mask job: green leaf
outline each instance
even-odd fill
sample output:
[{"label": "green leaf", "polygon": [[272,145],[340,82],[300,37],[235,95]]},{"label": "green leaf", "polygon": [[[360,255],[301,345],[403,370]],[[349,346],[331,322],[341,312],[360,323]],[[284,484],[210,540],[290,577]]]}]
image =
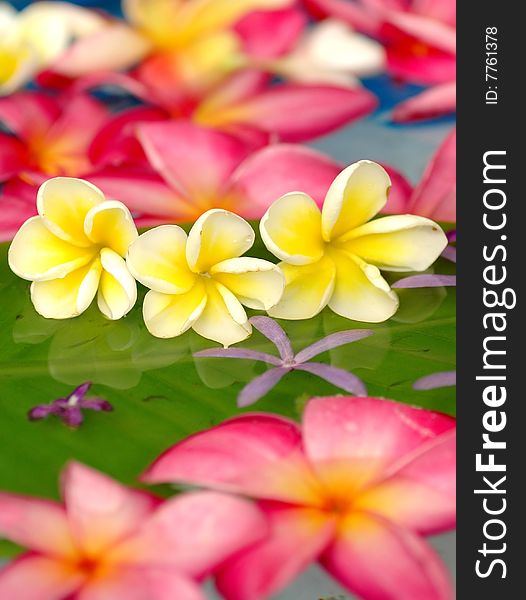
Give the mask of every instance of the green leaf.
[{"label": "green leaf", "polygon": [[[15,277],[7,266],[7,245],[1,245],[0,253],[0,489],[48,497],[58,497],[58,474],[68,460],[75,459],[99,469],[129,484],[136,484],[136,478],[161,452],[180,439],[241,412],[236,406],[236,398],[243,385],[268,367],[260,363],[231,359],[192,359],[193,352],[216,345],[191,332],[172,340],[159,340],[149,335],[142,322],[140,301],[126,318],[118,322],[106,321],[94,307],[78,318],[67,321],[47,320],[36,314],[29,300],[28,283]],[[455,369],[455,289],[401,290],[401,309],[394,318],[385,323],[370,325],[346,320],[327,310],[310,321],[281,321],[296,351],[328,334],[346,329],[370,327],[375,332],[373,336],[323,354],[315,359],[351,370],[364,380],[370,394],[452,413],[455,406],[454,387],[422,392],[411,389],[415,380],[429,373]],[[85,413],[86,421],[78,431],[70,430],[54,417],[44,421],[30,422],[26,415],[30,408],[66,395],[83,381],[93,381],[92,394],[106,398],[115,406],[112,413]],[[291,372],[254,408],[259,411],[271,411],[299,419],[306,397],[342,393],[339,389],[308,373]],[[239,346],[275,353],[275,348],[255,330],[253,337]],[[252,255],[267,256],[260,243]],[[445,272],[449,263],[442,261],[435,271]]]}]

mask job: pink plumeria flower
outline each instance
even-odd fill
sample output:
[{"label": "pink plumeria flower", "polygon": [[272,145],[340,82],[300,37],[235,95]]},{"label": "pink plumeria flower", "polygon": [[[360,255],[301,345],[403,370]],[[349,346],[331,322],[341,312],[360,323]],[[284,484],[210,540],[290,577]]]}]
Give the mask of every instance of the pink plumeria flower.
[{"label": "pink plumeria flower", "polygon": [[28,549],[26,553],[0,571],[0,597],[6,600],[135,600],[206,600],[197,583],[231,555],[262,536],[266,528],[264,521],[255,507],[245,501],[218,493],[189,493],[163,502],[147,493],[127,488],[96,471],[77,463],[70,463],[63,473],[62,484],[63,503],[0,492],[0,535]]},{"label": "pink plumeria flower", "polygon": [[383,212],[389,214],[397,214],[406,212],[430,218],[437,221],[455,223],[456,219],[456,129],[453,129],[446,137],[429,162],[418,184],[413,188],[409,185],[399,185],[397,195],[390,194],[388,202]]},{"label": "pink plumeria flower", "polygon": [[406,122],[435,117],[454,111],[456,106],[456,3],[452,0],[360,0],[356,3],[345,0],[308,0],[308,4],[318,16],[329,16],[343,20],[359,30],[380,40],[386,46],[388,71],[396,78],[414,83],[434,86],[428,90],[400,104],[393,113],[394,121]]},{"label": "pink plumeria flower", "polygon": [[267,414],[247,414],[195,435],[175,445],[160,457],[142,478],[149,483],[181,482],[213,488],[256,498],[270,522],[270,533],[266,538],[227,562],[218,574],[216,585],[227,600],[265,600],[289,583],[312,562],[317,560],[344,586],[365,600],[453,600],[453,589],[444,565],[422,537],[451,529],[455,523],[455,420],[448,416],[383,399],[364,397],[328,397],[312,399],[306,406],[301,427],[285,418]]}]

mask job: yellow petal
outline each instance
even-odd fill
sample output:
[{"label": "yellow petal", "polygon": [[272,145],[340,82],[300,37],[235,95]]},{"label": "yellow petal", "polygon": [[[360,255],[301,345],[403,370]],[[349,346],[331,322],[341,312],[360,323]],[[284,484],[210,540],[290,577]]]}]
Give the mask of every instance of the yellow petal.
[{"label": "yellow petal", "polygon": [[63,278],[46,281],[36,281],[31,286],[31,298],[36,311],[44,317],[54,319],[65,319],[78,316],[88,308],[93,300],[98,289],[102,268],[100,260],[96,259],[90,264],[74,271]]},{"label": "yellow petal", "polygon": [[103,270],[100,283],[98,297],[98,306],[102,313],[108,318],[112,320],[116,320],[121,318],[131,310],[135,303],[137,298],[137,290],[135,280],[128,269],[125,260],[115,252],[107,248],[102,248],[100,255],[100,259],[102,264]]},{"label": "yellow petal", "polygon": [[225,347],[246,339],[251,333],[252,329],[242,305],[228,289],[219,283],[209,279],[206,283],[207,302],[202,314],[192,327],[200,336],[219,342]]},{"label": "yellow petal", "polygon": [[[12,93],[22,87],[31,80],[38,70],[40,65],[37,56],[31,47],[21,42],[9,43],[1,38],[0,43],[0,96],[7,95]],[[3,35],[0,30],[0,37]]]},{"label": "yellow petal", "polygon": [[46,226],[42,218],[37,216],[29,219],[23,224],[15,236],[9,249],[8,259],[11,270],[18,276],[31,281],[37,281],[51,280],[63,277],[82,266],[90,262],[95,256],[94,250],[90,248],[82,248],[73,245],[55,236]]},{"label": "yellow petal", "polygon": [[327,304],[333,292],[335,276],[335,266],[331,259],[324,257],[319,261],[305,266],[290,265],[284,262],[279,265],[284,273],[286,285],[281,301],[274,307],[268,311],[271,316],[278,318],[294,320],[311,318],[319,313]]},{"label": "yellow petal", "polygon": [[92,241],[86,236],[84,229],[84,223],[86,216],[91,209],[105,200],[104,194],[94,185],[80,179],[65,177],[57,177],[48,180],[40,186],[37,196],[37,209],[47,226],[56,236],[77,246],[86,247],[92,245]]},{"label": "yellow petal", "polygon": [[380,211],[387,202],[387,197],[391,182],[387,172],[378,164],[367,160],[363,160],[350,165],[339,174],[331,185],[327,193],[322,210],[322,236],[327,241],[335,240],[356,227],[368,221]]},{"label": "yellow petal", "polygon": [[122,257],[125,256],[131,243],[138,237],[137,229],[129,209],[122,202],[112,200],[110,201],[105,201],[90,209],[85,218],[84,227],[85,234],[91,242],[106,248],[110,248]]},{"label": "yellow petal", "polygon": [[199,279],[191,290],[183,294],[172,295],[151,291],[146,294],[143,307],[143,315],[146,326],[151,334],[160,338],[171,338],[180,335],[190,328],[202,313],[207,301],[204,284]]},{"label": "yellow petal", "polygon": [[315,202],[306,194],[299,192],[292,192],[281,197],[273,203],[262,218],[260,224],[260,231],[262,239],[266,246],[274,255],[290,264],[303,265],[318,261],[323,256],[324,244],[321,234],[321,216],[320,211]]},{"label": "yellow petal", "polygon": [[128,20],[145,34],[155,44],[162,47],[169,47],[173,45],[174,31],[179,18],[179,14],[180,8],[183,3],[182,0],[122,0],[122,7],[124,14]]},{"label": "yellow petal", "polygon": [[436,260],[447,244],[447,239],[441,228],[433,221],[423,217],[411,215],[398,215],[381,218],[370,222],[357,228],[339,240],[345,249],[382,269],[394,271],[421,271],[426,269]]},{"label": "yellow petal", "polygon": [[332,250],[330,254],[336,266],[336,274],[334,290],[328,305],[333,311],[342,316],[353,320],[369,322],[381,322],[386,320],[396,312],[399,302],[396,293],[392,291],[387,283],[383,278],[377,267],[367,264],[358,257],[338,250]]},{"label": "yellow petal", "polygon": [[249,223],[234,213],[220,209],[213,209],[204,213],[195,223],[189,233],[186,249],[187,262],[191,270],[197,273],[206,273],[215,264],[227,259],[238,257],[248,250],[254,244],[255,234]]},{"label": "yellow petal", "polygon": [[167,294],[179,294],[189,291],[195,283],[196,276],[188,267],[186,260],[186,252],[187,234],[177,225],[163,225],[143,233],[129,248],[127,259],[128,267],[135,278],[147,287],[157,292]]},{"label": "yellow petal", "polygon": [[244,305],[257,310],[267,310],[278,303],[282,295],[284,287],[284,277],[280,268],[266,260],[248,257],[242,257],[223,261],[212,267],[210,273],[214,279],[231,291],[238,299]]}]

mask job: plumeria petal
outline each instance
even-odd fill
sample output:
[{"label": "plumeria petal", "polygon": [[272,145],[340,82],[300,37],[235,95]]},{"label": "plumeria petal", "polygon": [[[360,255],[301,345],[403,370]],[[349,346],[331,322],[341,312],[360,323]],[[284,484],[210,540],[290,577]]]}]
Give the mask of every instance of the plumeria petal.
[{"label": "plumeria petal", "polygon": [[381,461],[384,467],[393,463],[425,442],[455,427],[455,419],[442,414],[415,408],[396,402],[367,397],[346,398],[337,396],[330,398],[315,398],[307,404],[304,414],[303,426],[305,450],[313,463],[322,463],[330,460],[367,458]]},{"label": "plumeria petal", "polygon": [[104,195],[97,187],[90,183],[76,178],[58,177],[48,180],[40,186],[37,196],[37,204],[38,212],[49,230],[60,239],[80,247],[87,247],[92,244],[91,240],[87,237],[84,228],[86,216],[90,210],[106,200]]},{"label": "plumeria petal", "polygon": [[4,133],[0,130],[0,182],[5,181],[24,169],[27,159],[26,147],[17,139],[13,136]]},{"label": "plumeria petal", "polygon": [[234,294],[242,304],[250,308],[262,310],[268,310],[280,301],[284,287],[284,277],[279,267],[268,261],[256,258],[246,257],[228,259],[213,265],[210,271],[210,275]]},{"label": "plumeria petal", "polygon": [[297,265],[304,265],[316,262],[324,255],[324,243],[320,234],[321,220],[321,213],[313,199],[303,193],[291,192],[276,200],[261,219],[260,226],[260,232],[265,245],[274,255],[290,264]]},{"label": "plumeria petal", "polygon": [[[192,356],[202,358],[231,358],[260,361],[277,366],[281,366],[282,362],[279,358],[269,354],[244,348],[211,348],[194,353]],[[253,323],[252,318],[251,321]]]},{"label": "plumeria petal", "polygon": [[216,194],[223,188],[236,167],[248,156],[250,149],[237,139],[222,133],[198,127],[191,123],[183,121],[173,121],[166,123],[149,123],[138,126],[138,136],[151,164],[176,191],[194,199],[204,199],[208,196]]},{"label": "plumeria petal", "polygon": [[311,373],[348,392],[360,396],[367,396],[367,390],[364,384],[357,376],[346,370],[326,364],[309,362],[298,365],[294,368]]},{"label": "plumeria petal", "polygon": [[159,501],[147,493],[126,488],[110,478],[79,463],[70,463],[64,472],[62,482],[63,495],[68,517],[77,543],[88,555],[95,555],[121,540],[136,530],[157,506]]},{"label": "plumeria petal", "polygon": [[61,112],[60,105],[50,96],[42,93],[25,91],[4,98],[0,98],[0,121],[5,125],[20,139],[27,142],[36,136],[42,135],[49,130],[52,125],[59,117]]},{"label": "plumeria petal", "polygon": [[400,279],[391,286],[394,288],[403,289],[412,288],[435,287],[452,286],[456,286],[456,275],[448,275],[431,274],[427,275],[416,275]]},{"label": "plumeria petal", "polygon": [[403,459],[401,468],[393,467],[394,474],[384,481],[368,490],[357,499],[356,508],[379,515],[400,526],[427,535],[443,532],[454,528],[456,520],[456,474],[455,470],[456,460],[455,450],[456,432],[452,431],[438,436],[414,452],[410,459]]},{"label": "plumeria petal", "polygon": [[456,130],[453,130],[445,139],[428,165],[420,182],[414,191],[410,208],[410,212],[442,221],[456,222]]},{"label": "plumeria petal", "polygon": [[456,385],[456,371],[445,371],[431,374],[418,379],[414,383],[412,388],[419,390],[429,390],[443,387],[447,387]]},{"label": "plumeria petal", "polygon": [[127,559],[137,565],[153,564],[159,567],[174,569],[194,577],[201,577],[220,564],[231,555],[264,536],[267,530],[264,518],[255,505],[247,501],[225,494],[207,491],[188,493],[167,501],[149,518],[145,521],[136,539],[125,540],[114,552],[112,559]]},{"label": "plumeria petal", "polygon": [[301,434],[298,426],[295,422],[274,415],[250,414],[229,420],[216,427],[196,434],[177,444],[164,453],[145,473],[143,480],[149,483],[180,482],[211,487],[220,490],[251,496],[269,498],[295,502],[318,497],[310,486],[313,485],[308,468],[301,454]]},{"label": "plumeria petal", "polygon": [[362,329],[353,329],[355,330],[342,331],[332,334],[308,346],[295,355],[295,361],[298,363],[305,362],[322,353],[335,348],[370,336],[374,333],[372,330]]},{"label": "plumeria petal", "polygon": [[388,164],[382,163],[382,166],[386,171],[391,181],[392,186],[389,191],[387,203],[381,211],[382,214],[404,214],[410,212],[409,208],[413,191],[413,186],[404,175]]},{"label": "plumeria petal", "polygon": [[456,108],[456,81],[434,86],[409,99],[397,105],[394,110],[392,115],[393,121],[400,123],[405,123],[434,118],[455,112]]},{"label": "plumeria petal", "polygon": [[322,563],[336,579],[353,592],[364,598],[374,598],[380,600],[403,600],[409,598],[425,598],[431,600],[451,600],[454,595],[446,569],[434,551],[419,537],[384,520],[360,514],[348,518],[342,527],[339,537],[323,555]]},{"label": "plumeria petal", "polygon": [[245,311],[242,305],[233,293],[219,282],[206,281],[206,304],[199,318],[193,323],[192,327],[199,335],[220,343],[225,347],[241,341],[250,336],[252,330]]},{"label": "plumeria petal", "polygon": [[342,171],[330,186],[325,199],[322,212],[322,234],[325,241],[335,240],[360,225],[367,222],[385,206],[391,182],[389,177],[385,170],[379,164],[366,160],[362,160],[351,165]]},{"label": "plumeria petal", "polygon": [[102,313],[108,318],[112,320],[118,320],[128,313],[133,307],[137,299],[137,288],[135,280],[128,270],[125,260],[118,254],[114,251],[107,248],[103,248],[100,253],[100,260],[103,268],[98,293],[98,306]]},{"label": "plumeria petal", "polygon": [[95,259],[88,265],[77,269],[62,278],[50,280],[34,281],[31,286],[31,299],[37,312],[46,318],[63,319],[78,316],[90,306],[97,292],[102,274],[102,266],[99,259]]},{"label": "plumeria petal", "polygon": [[195,274],[189,270],[186,260],[186,248],[187,236],[183,229],[175,225],[163,225],[144,233],[128,248],[127,263],[129,268],[134,277],[144,285],[153,290],[165,294],[179,294],[187,292],[193,287],[196,279]]},{"label": "plumeria petal", "polygon": [[126,256],[127,251],[130,245],[138,236],[137,230],[131,214],[127,207],[120,202],[108,200],[101,203],[90,209],[86,215],[84,223],[84,232],[86,236],[92,243],[97,244],[104,248],[110,249],[122,257]]},{"label": "plumeria petal", "polygon": [[399,304],[398,296],[389,287],[377,267],[367,264],[357,256],[337,250],[333,250],[330,254],[336,269],[336,274],[334,282],[334,290],[329,301],[329,307],[338,314],[347,318],[372,323],[385,321],[395,313]]},{"label": "plumeria petal", "polygon": [[197,281],[193,287],[187,292],[175,295],[171,295],[154,291],[148,292],[145,297],[143,307],[143,313],[145,324],[152,335],[162,338],[171,338],[180,335],[192,327],[202,314],[208,300],[205,288],[202,282]]},{"label": "plumeria petal", "polygon": [[69,528],[68,520],[63,507],[59,504],[51,501],[0,492],[0,536],[11,540],[16,543],[34,550],[56,557],[70,557],[75,555],[75,546]]},{"label": "plumeria petal", "polygon": [[12,271],[18,276],[28,280],[37,281],[44,281],[66,276],[81,267],[87,264],[95,257],[92,249],[75,246],[55,236],[48,228],[41,217],[37,216],[29,219],[21,226],[9,248],[9,264]]},{"label": "plumeria petal", "polygon": [[374,220],[355,229],[341,238],[341,245],[345,250],[382,269],[393,271],[421,271],[427,269],[438,257],[447,245],[447,239],[441,228],[434,222],[427,218],[414,215],[394,215]]},{"label": "plumeria petal", "polygon": [[329,516],[317,511],[277,504],[263,503],[263,507],[270,524],[271,532],[267,539],[255,545],[226,563],[225,567],[217,575],[217,588],[228,600],[263,600],[273,595],[287,585],[323,552],[334,532],[334,523]]},{"label": "plumeria petal", "polygon": [[21,600],[55,600],[68,597],[79,589],[83,582],[83,577],[76,573],[61,562],[42,556],[26,554],[19,558],[0,570],[0,594],[2,598]]},{"label": "plumeria petal", "polygon": [[12,178],[2,185],[2,190],[0,202],[1,207],[0,214],[0,241],[5,241],[12,240],[25,221],[37,214],[35,202],[36,191],[36,187],[18,178]]},{"label": "plumeria petal", "polygon": [[319,314],[328,303],[333,293],[336,275],[335,262],[325,257],[313,264],[301,266],[280,263],[280,267],[284,273],[286,286],[282,298],[278,304],[268,311],[271,317],[287,319],[307,319]]},{"label": "plumeria petal", "polygon": [[330,185],[341,169],[340,165],[325,155],[310,148],[288,144],[279,144],[270,146],[259,151],[243,162],[233,175],[231,185],[240,198],[246,198],[247,206],[243,208],[243,213],[246,218],[260,218],[274,201],[284,195],[295,190],[305,190],[316,202],[320,207]]},{"label": "plumeria petal", "polygon": [[246,407],[253,404],[267,393],[288,373],[292,370],[292,368],[279,366],[271,369],[251,380],[240,392],[237,399],[237,405],[240,407]]},{"label": "plumeria petal", "polygon": [[214,265],[224,260],[238,257],[252,247],[255,237],[253,229],[244,219],[229,211],[218,209],[211,209],[203,214],[195,223],[189,233],[186,248],[186,255],[188,264],[191,270],[197,273],[206,272]]},{"label": "plumeria petal", "polygon": [[283,361],[291,361],[294,357],[294,353],[289,339],[282,327],[275,320],[262,316],[257,316],[250,319],[251,324],[261,333],[275,345],[278,350]]}]

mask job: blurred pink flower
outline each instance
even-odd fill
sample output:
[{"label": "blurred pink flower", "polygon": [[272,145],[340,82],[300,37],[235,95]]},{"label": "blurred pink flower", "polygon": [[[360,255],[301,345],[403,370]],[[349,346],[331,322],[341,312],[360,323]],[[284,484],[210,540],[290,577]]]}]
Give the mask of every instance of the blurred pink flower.
[{"label": "blurred pink flower", "polygon": [[296,423],[274,415],[246,414],[184,440],[165,452],[142,477],[147,483],[183,482],[256,498],[270,523],[270,532],[266,538],[229,560],[218,573],[217,587],[228,600],[264,600],[286,585],[313,561],[317,560],[348,589],[366,600],[451,600],[454,596],[449,577],[439,558],[421,537],[451,529],[455,523],[455,421],[449,416],[378,398],[340,397],[314,398],[306,406],[301,429]]},{"label": "blurred pink flower", "polygon": [[307,4],[318,17],[333,16],[380,40],[386,46],[388,70],[395,78],[417,84],[436,86],[398,105],[393,114],[394,121],[406,122],[439,116],[454,111],[456,104],[456,4],[453,0],[309,0]]},{"label": "blurred pink flower", "polygon": [[164,502],[144,492],[127,488],[99,473],[77,463],[71,463],[65,469],[62,480],[63,503],[0,492],[0,535],[30,550],[0,570],[0,597],[4,599],[31,600],[54,600],[65,598],[72,600],[134,599],[169,600],[176,598],[187,600],[205,600],[197,582],[231,555],[264,535],[266,528],[264,520],[255,507],[248,502],[219,493],[200,492],[185,494]]}]

